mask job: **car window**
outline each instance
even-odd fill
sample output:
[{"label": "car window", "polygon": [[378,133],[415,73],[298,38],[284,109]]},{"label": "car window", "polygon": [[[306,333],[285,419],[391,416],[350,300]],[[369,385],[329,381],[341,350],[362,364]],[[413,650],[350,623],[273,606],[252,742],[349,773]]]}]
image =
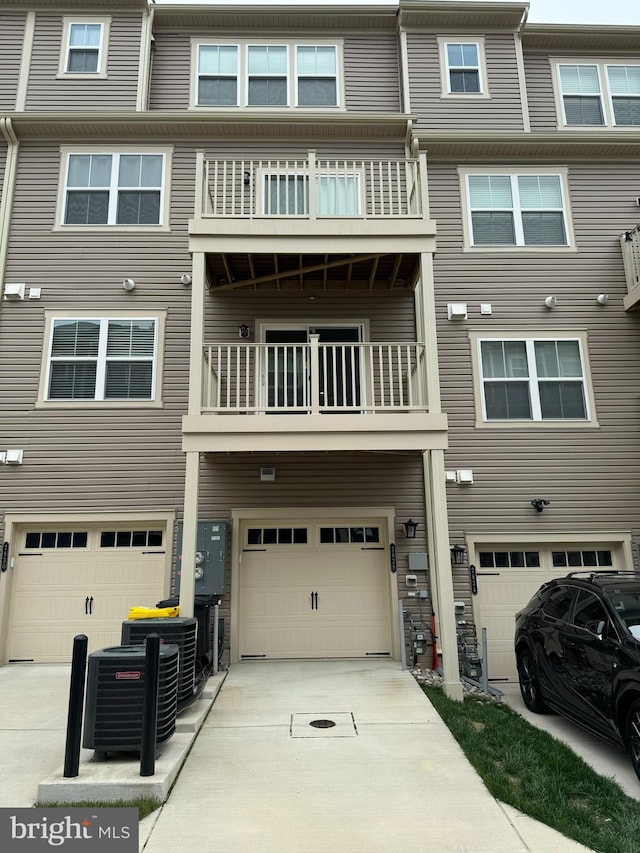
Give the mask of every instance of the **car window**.
[{"label": "car window", "polygon": [[566,619],[574,596],[574,590],[566,586],[560,586],[553,589],[542,606],[543,612],[549,617],[556,619]]},{"label": "car window", "polygon": [[616,590],[610,593],[611,602],[614,608],[631,633],[636,639],[640,639],[640,591],[636,593],[627,591],[624,592]]},{"label": "car window", "polygon": [[594,633],[597,633],[597,628],[603,621],[606,625],[608,618],[602,602],[593,594],[582,589],[578,594],[574,613],[573,622],[576,626],[589,630]]}]

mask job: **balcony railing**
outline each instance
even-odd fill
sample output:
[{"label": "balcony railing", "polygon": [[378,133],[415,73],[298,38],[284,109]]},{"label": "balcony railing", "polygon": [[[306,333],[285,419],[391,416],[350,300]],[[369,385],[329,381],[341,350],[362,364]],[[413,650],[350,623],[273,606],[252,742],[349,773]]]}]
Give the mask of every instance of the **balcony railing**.
[{"label": "balcony railing", "polygon": [[202,177],[201,197],[202,217],[323,219],[332,218],[367,219],[398,218],[422,218],[424,214],[422,193],[420,161],[415,159],[392,160],[338,159],[317,158],[312,151],[306,159],[250,159],[244,160],[206,159],[200,154],[199,173]]},{"label": "balcony railing", "polygon": [[636,287],[640,286],[640,224],[632,230],[625,232],[621,237],[621,242],[625,272],[627,284],[627,290],[629,293]]},{"label": "balcony railing", "polygon": [[321,343],[312,335],[309,343],[281,344],[212,344],[204,346],[204,362],[202,412],[216,414],[307,414],[352,413],[362,414],[428,412],[424,343]]}]

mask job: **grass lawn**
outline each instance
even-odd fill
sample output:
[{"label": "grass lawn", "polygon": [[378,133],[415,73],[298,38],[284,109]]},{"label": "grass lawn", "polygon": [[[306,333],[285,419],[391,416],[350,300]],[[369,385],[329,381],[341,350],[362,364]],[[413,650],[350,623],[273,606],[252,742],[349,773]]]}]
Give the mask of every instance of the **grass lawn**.
[{"label": "grass lawn", "polygon": [[463,703],[448,699],[440,688],[422,685],[424,691],[483,780],[489,791],[497,798],[599,853],[637,853],[640,849],[640,803],[625,794],[615,782],[599,775],[567,746],[546,733],[532,726],[506,705],[482,699],[466,697]]}]

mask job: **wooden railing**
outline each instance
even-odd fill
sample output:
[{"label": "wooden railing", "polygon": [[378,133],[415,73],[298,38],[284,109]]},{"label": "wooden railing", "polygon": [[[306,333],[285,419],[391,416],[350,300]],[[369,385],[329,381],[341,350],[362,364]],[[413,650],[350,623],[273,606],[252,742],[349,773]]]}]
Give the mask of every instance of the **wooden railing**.
[{"label": "wooden railing", "polygon": [[337,159],[318,158],[311,151],[306,159],[205,159],[202,154],[197,157],[202,217],[265,218],[295,218],[310,219],[333,218],[377,219],[382,218],[419,218],[426,216],[422,188],[421,161],[414,159],[393,160]]},{"label": "wooden railing", "polygon": [[621,237],[621,243],[627,287],[627,291],[630,292],[636,287],[640,286],[640,224],[633,229],[622,234]]},{"label": "wooden railing", "polygon": [[403,413],[428,412],[424,345],[420,343],[319,343],[317,335],[311,335],[309,343],[281,344],[209,344],[204,347],[204,360],[202,412],[218,414],[248,414],[269,413],[292,414],[346,413],[370,414],[386,412]]}]

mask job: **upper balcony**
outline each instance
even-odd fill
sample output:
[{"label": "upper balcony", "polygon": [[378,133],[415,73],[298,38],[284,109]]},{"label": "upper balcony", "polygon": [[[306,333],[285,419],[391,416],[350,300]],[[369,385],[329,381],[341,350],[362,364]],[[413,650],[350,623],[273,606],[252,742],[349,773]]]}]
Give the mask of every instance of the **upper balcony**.
[{"label": "upper balcony", "polygon": [[625,310],[637,310],[640,306],[640,224],[633,229],[622,234],[621,237],[621,243],[628,294],[624,301]]},{"label": "upper balcony", "polygon": [[[304,238],[333,237],[339,243],[359,237],[380,238],[386,241],[408,238],[412,242],[399,245],[397,251],[416,250],[416,239],[435,234],[435,224],[428,218],[426,182],[426,157],[421,153],[417,159],[342,159],[319,157],[312,151],[303,159],[207,159],[200,153],[197,158],[195,218],[190,221],[191,248],[195,251],[245,251],[250,239],[252,252],[274,251],[273,240],[297,238],[296,248]],[[313,251],[313,246],[300,246],[299,251]],[[351,251],[359,251],[358,246],[350,245]]]}]

